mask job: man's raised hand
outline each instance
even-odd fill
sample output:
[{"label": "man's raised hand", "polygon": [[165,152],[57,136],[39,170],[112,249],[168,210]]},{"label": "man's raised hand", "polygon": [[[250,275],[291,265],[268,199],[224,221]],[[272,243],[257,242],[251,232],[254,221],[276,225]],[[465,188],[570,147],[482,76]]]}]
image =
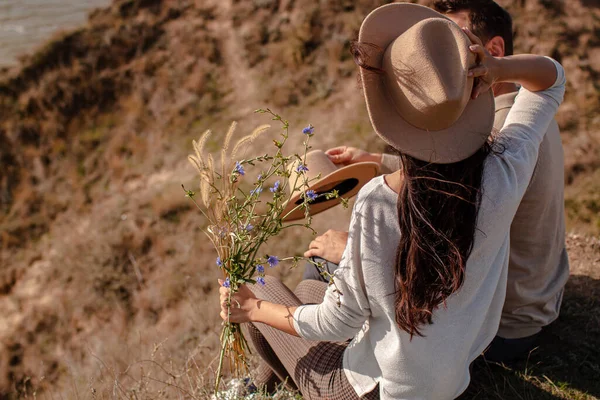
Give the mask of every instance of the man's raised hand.
[{"label": "man's raised hand", "polygon": [[340,146],[327,150],[326,153],[330,159],[334,164],[342,164],[347,165],[356,163],[361,162],[367,162],[369,161],[374,162],[381,164],[382,155],[377,153],[370,153],[364,150],[359,149],[354,147],[344,146]]}]

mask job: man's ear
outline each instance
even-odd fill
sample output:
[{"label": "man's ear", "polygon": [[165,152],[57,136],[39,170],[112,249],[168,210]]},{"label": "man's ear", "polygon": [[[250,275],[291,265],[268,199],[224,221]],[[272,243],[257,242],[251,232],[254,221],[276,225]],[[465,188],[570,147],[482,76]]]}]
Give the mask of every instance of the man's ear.
[{"label": "man's ear", "polygon": [[505,54],[505,43],[502,37],[500,36],[496,36],[491,39],[485,44],[485,47],[492,56],[497,57],[503,57]]}]

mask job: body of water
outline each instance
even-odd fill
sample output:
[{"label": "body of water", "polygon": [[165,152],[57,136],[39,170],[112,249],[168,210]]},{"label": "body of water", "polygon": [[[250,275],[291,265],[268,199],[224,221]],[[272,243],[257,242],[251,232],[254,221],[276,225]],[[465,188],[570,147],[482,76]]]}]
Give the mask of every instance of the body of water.
[{"label": "body of water", "polygon": [[11,66],[16,64],[19,55],[28,53],[47,40],[57,31],[72,29],[86,22],[88,13],[95,8],[107,6],[111,0],[0,0],[0,66]]}]

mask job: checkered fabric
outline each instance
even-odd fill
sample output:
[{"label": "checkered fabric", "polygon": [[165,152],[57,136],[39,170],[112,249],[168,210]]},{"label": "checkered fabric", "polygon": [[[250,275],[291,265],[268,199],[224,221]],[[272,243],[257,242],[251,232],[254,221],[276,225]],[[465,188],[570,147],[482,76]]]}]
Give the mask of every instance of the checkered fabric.
[{"label": "checkered fabric", "polygon": [[[305,399],[351,400],[359,398],[347,379],[343,370],[343,356],[347,343],[323,342],[309,341],[280,331],[263,324],[257,323],[245,328],[248,338],[255,350],[263,359],[280,379],[291,378]],[[252,286],[251,290],[260,298],[270,302],[291,306],[298,306],[304,303],[280,281],[272,277],[266,277],[266,285],[262,287],[257,285]],[[325,282],[311,281],[304,281],[299,286],[299,294],[308,302],[319,303],[322,299],[327,286]],[[379,399],[378,387],[362,398],[368,399]],[[256,379],[272,381],[273,377],[269,377],[261,366],[263,376]]]}]

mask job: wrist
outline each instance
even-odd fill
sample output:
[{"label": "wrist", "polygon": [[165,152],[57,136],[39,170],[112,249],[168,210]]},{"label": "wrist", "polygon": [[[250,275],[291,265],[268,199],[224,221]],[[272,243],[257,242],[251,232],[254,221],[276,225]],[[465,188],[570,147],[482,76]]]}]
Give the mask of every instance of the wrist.
[{"label": "wrist", "polygon": [[510,61],[505,57],[490,57],[491,59],[489,65],[489,74],[492,79],[493,83],[500,83],[505,82],[508,77],[507,73],[508,69],[507,63]]},{"label": "wrist", "polygon": [[261,300],[256,298],[252,298],[254,299],[249,299],[250,305],[249,303],[248,317],[250,321],[251,322],[262,322],[260,318],[260,303],[264,301]]},{"label": "wrist", "polygon": [[382,159],[383,155],[380,153],[369,153],[369,157],[368,161],[371,161],[376,163],[381,166],[382,164]]}]

